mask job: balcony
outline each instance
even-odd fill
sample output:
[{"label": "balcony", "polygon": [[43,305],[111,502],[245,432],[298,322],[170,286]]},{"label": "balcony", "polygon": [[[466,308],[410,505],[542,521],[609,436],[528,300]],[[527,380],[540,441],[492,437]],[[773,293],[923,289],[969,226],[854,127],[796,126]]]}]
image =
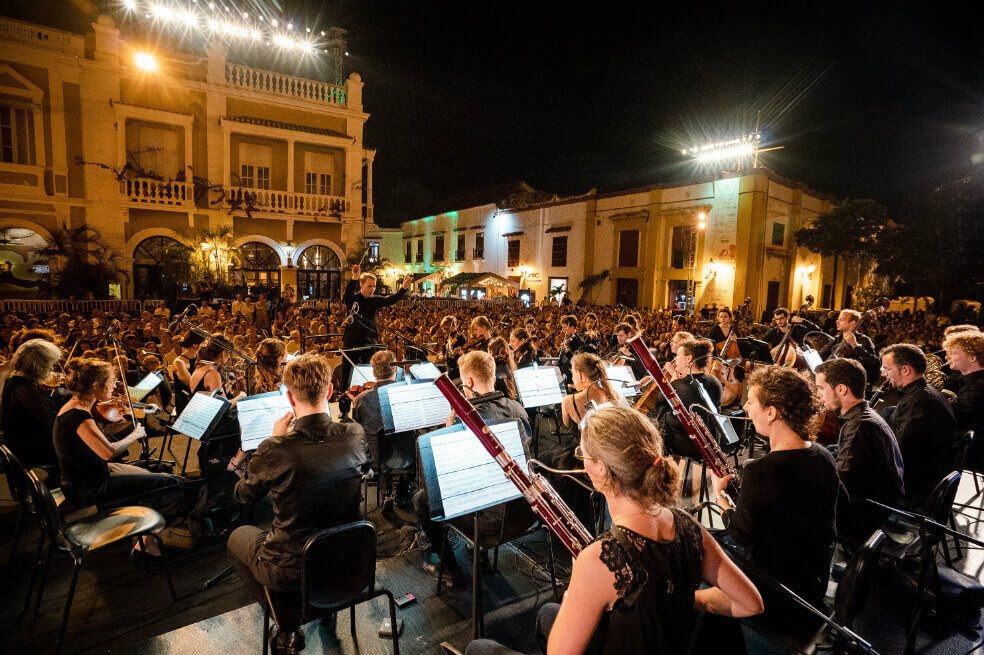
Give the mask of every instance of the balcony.
[{"label": "balcony", "polygon": [[226,63],[225,80],[228,85],[236,88],[259,93],[276,95],[288,98],[322,103],[339,107],[346,107],[346,91],[344,87],[259,69],[237,64]]},{"label": "balcony", "polygon": [[473,248],[473,259],[484,259],[484,249],[477,248]]},{"label": "balcony", "polygon": [[415,259],[415,263],[419,264],[423,263],[423,254],[418,252]]},{"label": "balcony", "polygon": [[464,261],[465,257],[465,251],[463,250],[456,250],[454,256],[454,261],[459,262]]},{"label": "balcony", "polygon": [[120,181],[120,191],[130,202],[144,204],[182,206],[193,203],[194,198],[192,184],[184,182],[174,181],[169,182],[146,178],[125,178]]},{"label": "balcony", "polygon": [[233,204],[235,209],[245,210],[247,195],[254,198],[250,207],[251,211],[316,216],[334,216],[340,218],[343,213],[347,211],[347,200],[342,197],[271,190],[236,187],[225,187],[226,195],[226,201]]}]

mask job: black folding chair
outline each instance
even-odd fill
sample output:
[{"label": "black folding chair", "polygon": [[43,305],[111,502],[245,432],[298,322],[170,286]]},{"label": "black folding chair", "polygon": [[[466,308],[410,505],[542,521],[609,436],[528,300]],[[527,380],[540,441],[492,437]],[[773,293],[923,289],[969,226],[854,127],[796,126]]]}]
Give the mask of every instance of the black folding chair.
[{"label": "black folding chair", "polygon": [[25,471],[13,453],[4,445],[0,444],[0,470],[5,476],[13,500],[17,505],[18,519],[14,530],[12,543],[4,578],[8,578],[12,569],[18,546],[25,515],[32,512],[29,502],[29,493],[26,482]]},{"label": "black folding chair", "polygon": [[381,428],[377,434],[377,450],[375,454],[380,476],[377,486],[377,507],[380,506],[381,487],[390,482],[395,475],[406,476],[411,475],[416,463],[416,433],[412,431],[390,434],[386,434]]},{"label": "black folding chair", "polygon": [[[159,547],[170,594],[173,600],[177,598],[166,553],[159,535],[165,526],[165,518],[154,509],[141,506],[127,506],[105,511],[79,520],[67,523],[63,521],[50,490],[31,472],[27,472],[28,489],[48,545],[42,562],[39,545],[40,583],[33,616],[38,616],[54,549],[64,552],[72,557],[74,564],[73,572],[56,646],[56,654],[61,651],[80,570],[85,557],[89,552],[127,538],[139,538],[144,545],[144,537],[149,536],[156,540]],[[33,573],[28,591],[28,600],[33,590],[35,577]]]},{"label": "black folding chair", "polygon": [[[309,538],[303,550],[303,578],[300,592],[283,592],[265,588],[266,601],[264,611],[264,655],[269,652],[270,636],[269,626],[271,616],[280,632],[296,632],[304,625],[316,619],[327,618],[349,607],[352,638],[357,641],[355,625],[355,606],[383,595],[388,599],[393,638],[393,655],[399,655],[399,637],[397,633],[396,608],[394,597],[389,590],[378,586],[375,579],[376,559],[376,530],[369,521],[358,521],[324,530]],[[303,648],[303,637],[298,633],[295,642],[298,648]]]}]

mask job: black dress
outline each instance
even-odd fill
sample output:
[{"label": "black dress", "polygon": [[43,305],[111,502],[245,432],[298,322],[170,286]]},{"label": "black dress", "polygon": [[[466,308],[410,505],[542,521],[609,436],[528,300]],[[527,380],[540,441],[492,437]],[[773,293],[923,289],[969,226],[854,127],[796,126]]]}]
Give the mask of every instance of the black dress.
[{"label": "black dress", "polygon": [[39,466],[56,465],[57,458],[51,438],[56,412],[50,397],[36,382],[24,376],[12,375],[4,385],[2,400],[0,404],[0,427],[2,427],[4,443],[14,454],[22,465],[28,468]]},{"label": "black dress", "polygon": [[[205,475],[207,466],[211,463],[218,471],[223,471],[231,458],[237,453],[241,445],[241,431],[238,420],[238,413],[236,407],[231,407],[226,412],[212,431],[202,443],[198,450],[199,470]],[[204,374],[192,391],[192,395],[200,392],[206,394],[210,393],[205,386]],[[215,397],[226,398],[224,390],[221,386],[215,393]]]}]

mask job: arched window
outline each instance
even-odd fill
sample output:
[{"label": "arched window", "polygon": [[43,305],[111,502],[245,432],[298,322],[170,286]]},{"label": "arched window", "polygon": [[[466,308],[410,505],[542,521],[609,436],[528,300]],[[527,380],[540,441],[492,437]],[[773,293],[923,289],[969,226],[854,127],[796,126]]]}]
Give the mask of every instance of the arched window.
[{"label": "arched window", "polygon": [[266,244],[259,242],[249,242],[244,244],[239,248],[242,259],[242,266],[238,271],[247,287],[258,286],[270,288],[280,288],[280,268],[281,262],[280,258],[273,248]]},{"label": "arched window", "polygon": [[164,236],[157,236],[147,238],[138,244],[133,253],[134,293],[134,298],[151,298],[155,293],[157,298],[164,298],[170,296],[163,265],[167,258],[168,250],[176,246],[181,246],[180,242],[170,237]]},{"label": "arched window", "polygon": [[335,252],[326,246],[315,245],[309,247],[302,252],[298,259],[298,293],[300,299],[339,299],[341,290],[341,262]]}]

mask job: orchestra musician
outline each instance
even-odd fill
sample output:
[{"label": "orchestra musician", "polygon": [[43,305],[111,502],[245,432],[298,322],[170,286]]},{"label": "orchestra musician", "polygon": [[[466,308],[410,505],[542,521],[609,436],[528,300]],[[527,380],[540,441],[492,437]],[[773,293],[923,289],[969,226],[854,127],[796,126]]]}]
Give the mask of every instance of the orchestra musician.
[{"label": "orchestra musician", "polygon": [[240,577],[253,598],[262,605],[265,601],[264,587],[282,591],[299,591],[304,570],[302,552],[308,538],[322,530],[360,519],[361,477],[367,468],[366,447],[362,427],[355,422],[335,423],[328,412],[332,373],[329,363],[321,355],[303,354],[286,365],[283,376],[292,410],[277,420],[271,437],[261,442],[245,468],[235,488],[236,499],[242,503],[256,503],[270,493],[275,514],[269,532],[252,525],[241,526],[232,532],[227,545],[227,551]]},{"label": "orchestra musician", "polygon": [[[631,349],[627,342],[635,332],[634,328],[627,322],[621,322],[615,326],[614,331],[616,339],[616,352],[627,356],[624,361],[626,365],[630,367],[636,380],[642,380],[648,376],[645,366],[632,354]],[[618,362],[618,358],[614,356],[615,361]]]},{"label": "orchestra musician", "polygon": [[[659,357],[664,359],[668,358],[672,359],[671,350],[673,337],[678,333],[686,331],[686,317],[682,314],[671,317],[670,328],[669,333],[665,333],[662,340],[657,349]],[[675,354],[675,349],[672,349],[672,353]]]},{"label": "orchestra musician", "polygon": [[856,333],[855,329],[861,320],[861,314],[855,310],[845,309],[840,311],[836,320],[836,327],[838,334],[835,339],[829,342],[820,352],[820,357],[826,361],[838,347],[841,342],[851,346],[850,358],[860,362],[866,374],[867,379],[873,383],[880,377],[881,362],[878,357],[873,343],[867,335]]},{"label": "orchestra musician", "polygon": [[282,371],[287,359],[287,352],[286,345],[280,339],[268,338],[261,341],[255,352],[257,362],[251,382],[250,395],[272,392],[278,390],[282,381]]},{"label": "orchestra musician", "polygon": [[[575,560],[569,588],[561,604],[550,603],[541,608],[537,620],[538,637],[546,653],[652,653],[735,652],[722,643],[709,644],[705,639],[723,641],[721,626],[709,627],[710,616],[703,617],[696,644],[693,640],[701,612],[733,617],[749,616],[763,612],[762,598],[748,577],[727,557],[715,539],[686,512],[673,508],[679,494],[680,476],[665,459],[661,436],[642,414],[624,407],[603,407],[588,414],[577,450],[592,485],[605,496],[614,526],[582,551]],[[480,639],[469,644],[466,655],[502,655],[514,653],[495,642]],[[698,589],[703,581],[709,587]]]},{"label": "orchestra musician", "polygon": [[955,455],[956,421],[952,404],[924,378],[927,366],[925,355],[919,347],[911,344],[894,344],[881,350],[882,372],[892,387],[898,389],[899,399],[897,406],[888,408],[883,413],[897,440],[902,455],[906,504],[912,508],[920,508],[938,483],[955,468]]},{"label": "orchestra musician", "polygon": [[588,312],[584,318],[584,326],[583,337],[585,341],[585,348],[589,348],[591,352],[599,355],[602,351],[601,334],[597,331],[598,318],[594,312]]},{"label": "orchestra musician", "polygon": [[966,330],[951,334],[943,341],[943,346],[946,351],[946,360],[952,369],[960,373],[962,383],[954,400],[954,411],[958,427],[962,431],[971,430],[975,432],[974,446],[971,452],[969,466],[976,471],[984,471],[984,435],[984,406],[984,333]]},{"label": "orchestra musician", "polygon": [[442,350],[443,360],[446,365],[449,377],[456,380],[459,376],[457,361],[458,357],[456,351],[464,345],[467,340],[463,334],[459,330],[457,318],[452,315],[448,315],[442,318],[439,325],[442,344]]},{"label": "orchestra musician", "polygon": [[564,315],[561,320],[561,329],[560,333],[561,343],[559,350],[559,354],[558,365],[564,377],[566,386],[570,386],[573,382],[571,364],[573,358],[586,343],[582,337],[577,332],[577,318],[572,315]]},{"label": "orchestra musician", "polygon": [[718,310],[717,315],[718,324],[713,327],[706,336],[716,343],[726,340],[731,333],[737,326],[733,326],[733,314],[731,310],[725,307]]},{"label": "orchestra musician", "polygon": [[488,352],[494,357],[496,370],[495,375],[495,390],[501,392],[505,396],[514,400],[519,400],[513,373],[517,368],[517,364],[514,358],[513,353],[505,339],[501,337],[496,337],[489,341]]},{"label": "orchestra musician", "polygon": [[466,351],[477,350],[487,351],[489,343],[492,338],[492,333],[493,324],[486,316],[477,316],[471,321],[469,329],[471,337],[463,346],[458,348],[457,352],[459,356]]},{"label": "orchestra musician", "polygon": [[796,346],[803,344],[803,337],[810,332],[821,330],[818,326],[800,316],[791,316],[788,309],[781,307],[773,311],[773,316],[776,326],[768,330],[762,338],[774,348],[780,344],[787,333]]},{"label": "orchestra musician", "polygon": [[[770,449],[765,456],[749,461],[743,469],[738,499],[730,499],[724,494],[732,475],[713,479],[718,504],[730,514],[728,533],[735,542],[744,547],[746,557],[761,570],[799,595],[815,607],[823,607],[837,532],[836,517],[838,498],[846,499],[846,490],[841,483],[834,458],[826,448],[816,444],[818,418],[824,407],[814,384],[787,367],[767,366],[753,372],[749,381],[748,399],[744,407],[757,432],[769,439]],[[773,623],[816,630],[817,624],[787,599],[763,585],[758,585],[764,598],[766,618]]]},{"label": "orchestra musician", "polygon": [[578,353],[572,361],[574,394],[565,396],[562,402],[562,419],[565,427],[578,426],[588,410],[591,401],[599,405],[607,403],[617,405],[628,406],[628,401],[614,386],[607,376],[604,363],[598,356],[591,353]]},{"label": "orchestra musician", "polygon": [[[73,396],[61,409],[53,424],[52,439],[61,474],[61,488],[66,499],[82,507],[95,504],[103,509],[126,504],[134,504],[155,508],[168,519],[200,512],[204,505],[204,486],[186,484],[177,476],[150,472],[136,466],[110,461],[127,452],[131,444],[146,437],[144,426],[139,424],[126,436],[116,442],[108,440],[94,417],[94,405],[111,400],[116,384],[116,374],[111,363],[89,358],[76,358],[67,363],[67,387]],[[149,539],[143,548],[137,539],[133,551],[144,550],[145,555],[160,556],[155,541]]]},{"label": "orchestra musician", "polygon": [[224,465],[228,471],[241,471],[247,455],[241,450],[241,435],[235,404],[247,394],[243,392],[234,397],[230,397],[225,386],[221,368],[229,364],[230,354],[221,335],[217,333],[199,348],[197,364],[191,379],[191,395],[202,393],[229,400],[230,406],[207,438],[202,440],[198,450],[199,469],[203,475],[210,475],[216,467]]},{"label": "orchestra musician", "polygon": [[[481,418],[489,425],[513,421],[518,421],[521,440],[528,458],[532,433],[527,412],[517,401],[498,396],[495,391],[495,362],[487,351],[473,351],[463,355],[459,361],[463,394],[471,401]],[[519,534],[536,521],[525,499],[520,498],[482,511],[479,518],[479,530],[481,534],[493,534],[498,537],[504,534]],[[440,558],[440,548],[443,541],[444,525],[431,519],[429,501],[426,488],[421,488],[414,495],[413,502],[418,522],[430,545],[428,549],[432,557]],[[453,587],[460,587],[464,581],[464,573],[449,545],[449,556],[444,563],[445,582]],[[474,530],[474,515],[466,515],[449,521],[472,535]],[[424,567],[429,573],[436,574],[436,566],[425,562]],[[452,412],[447,424],[451,426],[456,419]]]},{"label": "orchestra musician", "polygon": [[533,345],[533,341],[530,337],[530,335],[524,328],[516,328],[510,333],[509,344],[516,362],[516,368],[525,368],[539,363],[539,359],[538,354]]},{"label": "orchestra musician", "polygon": [[190,399],[191,393],[191,377],[197,365],[198,352],[204,340],[200,335],[193,332],[190,332],[178,341],[178,345],[180,352],[172,365],[174,385],[175,405],[177,412],[181,413]]},{"label": "orchestra musician", "polygon": [[[20,344],[10,362],[11,374],[4,385],[0,405],[0,427],[3,433],[3,442],[25,468],[49,467],[57,472],[58,459],[50,437],[57,413],[51,390],[41,384],[50,377],[55,366],[62,357],[62,350],[55,344],[42,339],[31,339]],[[57,486],[58,477],[56,472],[53,478],[49,473],[49,486]]]},{"label": "orchestra musician", "polygon": [[891,506],[897,506],[904,496],[903,461],[896,438],[886,421],[868,405],[864,398],[866,379],[865,371],[859,361],[847,358],[831,358],[816,368],[816,384],[827,410],[839,413],[839,425],[836,461],[840,477],[852,499],[843,519],[838,520],[847,537],[862,543],[887,517],[886,513],[859,499],[866,498]]},{"label": "orchestra musician", "polygon": [[680,345],[685,342],[695,341],[696,339],[693,334],[685,331],[678,331],[672,336],[668,342],[668,353],[671,357],[664,367],[664,372],[670,382],[689,374],[689,371],[681,371],[677,369],[675,361]]}]

